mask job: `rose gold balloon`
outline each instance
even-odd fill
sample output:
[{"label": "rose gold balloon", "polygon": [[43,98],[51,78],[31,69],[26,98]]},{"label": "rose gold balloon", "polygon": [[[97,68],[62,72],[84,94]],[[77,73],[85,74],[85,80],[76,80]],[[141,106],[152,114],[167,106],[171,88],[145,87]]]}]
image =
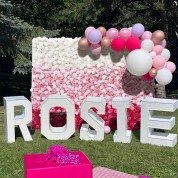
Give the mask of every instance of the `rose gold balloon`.
[{"label": "rose gold balloon", "polygon": [[101,26],[102,27],[98,27],[98,29],[102,34],[103,37],[106,36],[106,29],[105,28]]},{"label": "rose gold balloon", "polygon": [[151,39],[155,45],[159,45],[161,41],[156,38],[154,38],[152,37]]},{"label": "rose gold balloon", "polygon": [[165,36],[164,32],[160,30],[156,30],[158,31],[153,32],[152,37],[152,39],[155,39],[159,41],[159,42],[163,40],[164,40]]},{"label": "rose gold balloon", "polygon": [[111,41],[108,37],[103,37],[101,41],[101,46],[104,47],[110,47]]},{"label": "rose gold balloon", "polygon": [[157,70],[154,68],[153,68],[149,71],[149,75],[152,77],[155,77],[157,74]]},{"label": "rose gold balloon", "polygon": [[83,50],[87,50],[89,46],[89,42],[88,42],[87,38],[81,38],[78,43],[78,45],[79,49]]}]

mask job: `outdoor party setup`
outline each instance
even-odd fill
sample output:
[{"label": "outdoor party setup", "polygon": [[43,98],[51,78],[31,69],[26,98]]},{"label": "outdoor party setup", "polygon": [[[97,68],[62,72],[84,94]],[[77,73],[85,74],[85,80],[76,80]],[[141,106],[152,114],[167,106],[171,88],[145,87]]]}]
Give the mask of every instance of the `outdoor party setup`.
[{"label": "outdoor party setup", "polygon": [[[175,124],[175,117],[154,115],[154,111],[165,111],[174,112],[178,107],[178,100],[154,98],[155,86],[155,82],[163,86],[169,84],[173,78],[172,74],[176,69],[175,64],[169,60],[171,56],[170,52],[166,47],[165,33],[159,29],[153,32],[146,31],[142,24],[138,23],[132,27],[119,29],[111,28],[107,30],[103,27],[95,28],[91,26],[86,28],[83,37],[79,38],[54,38],[38,37],[33,39],[32,44],[32,75],[31,102],[23,96],[9,97],[4,97],[5,125],[6,130],[7,142],[11,143],[15,142],[15,131],[14,127],[18,124],[25,141],[31,141],[32,137],[27,127],[28,123],[34,129],[40,129],[43,136],[50,140],[66,140],[75,134],[76,129],[80,131],[80,140],[104,141],[104,134],[114,131],[113,138],[113,142],[131,143],[132,131],[140,129],[140,142],[154,145],[174,147],[177,142],[177,134],[158,132],[154,129],[162,129],[171,130]],[[71,152],[60,146],[55,146],[48,150],[47,159],[49,163],[45,163],[45,170],[36,169],[33,165],[35,161],[47,160],[43,155],[26,155],[24,159],[26,169],[26,177],[31,178],[35,176],[44,178],[49,175],[55,178],[59,176],[66,178],[69,176],[66,172],[71,172],[70,178],[92,178],[92,164],[82,152]],[[17,115],[13,112],[16,106],[20,106],[22,113]],[[56,167],[56,163],[61,165],[68,164],[66,167]],[[78,176],[77,171],[81,171],[81,176]],[[55,168],[50,172],[51,166]],[[80,164],[76,170],[75,166]],[[57,173],[60,168],[61,173]],[[84,172],[88,172],[87,177]]]}]

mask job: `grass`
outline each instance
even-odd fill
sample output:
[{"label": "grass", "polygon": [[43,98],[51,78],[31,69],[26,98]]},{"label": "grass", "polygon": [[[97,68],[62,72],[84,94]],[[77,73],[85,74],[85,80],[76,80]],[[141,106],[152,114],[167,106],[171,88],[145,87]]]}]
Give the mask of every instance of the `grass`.
[{"label": "grass", "polygon": [[[56,144],[60,144],[66,147],[71,150],[83,150],[92,162],[94,167],[101,166],[135,175],[140,175],[142,174],[149,175],[153,178],[178,178],[178,143],[174,148],[166,147],[160,147],[153,145],[145,144],[141,144],[139,140],[140,135],[139,131],[134,131],[132,140],[130,144],[114,143],[112,137],[113,139],[113,134],[105,135],[105,139],[103,142],[81,141],[79,137],[79,133],[77,130],[74,136],[68,140],[64,141],[51,141],[46,139],[41,135],[40,131],[35,131],[32,135],[33,141],[29,142],[25,142],[18,131],[16,142],[12,144],[8,144],[5,139],[4,133],[3,114],[3,107],[0,107],[0,178],[23,178],[24,174],[23,155],[32,153],[43,153],[52,145]],[[18,96],[23,95],[29,98],[31,96],[29,91],[31,83],[31,79],[30,75],[26,76],[13,75],[9,74],[0,74],[0,104],[2,104],[2,97],[7,96],[17,95]],[[178,120],[176,124],[172,130],[167,132],[178,134]],[[171,99],[173,94],[173,98],[177,97],[177,90],[173,93],[171,89],[168,93]],[[167,114],[176,116],[178,119],[178,110],[174,113],[160,113],[168,115]]]},{"label": "grass", "polygon": [[[166,147],[161,147],[153,145],[145,144],[141,144],[139,140],[139,131],[134,131],[132,140],[130,144],[114,143],[112,138],[114,134],[105,135],[105,139],[103,142],[85,141],[81,141],[79,137],[79,133],[77,130],[74,136],[68,140],[64,141],[51,141],[44,138],[41,134],[39,130],[34,132],[32,136],[33,141],[29,142],[25,142],[20,135],[16,138],[16,143],[8,144],[5,139],[3,128],[3,107],[0,107],[0,161],[1,159],[0,168],[0,178],[23,178],[24,174],[23,155],[32,153],[44,153],[51,145],[58,144],[65,146],[70,150],[81,150],[85,152],[85,153],[93,163],[93,167],[101,166],[131,174],[136,175],[140,175],[142,174],[149,175],[153,178],[178,178],[178,143],[174,148]],[[178,134],[178,121],[173,129],[167,132]],[[163,113],[166,114],[170,114],[178,117],[178,110],[174,113]]]}]

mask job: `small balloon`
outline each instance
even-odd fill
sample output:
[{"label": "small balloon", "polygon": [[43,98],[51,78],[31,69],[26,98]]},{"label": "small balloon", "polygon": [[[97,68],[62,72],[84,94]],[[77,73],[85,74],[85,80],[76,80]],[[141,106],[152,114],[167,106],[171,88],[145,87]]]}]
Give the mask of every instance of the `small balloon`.
[{"label": "small balloon", "polygon": [[106,29],[105,28],[101,26],[102,27],[98,27],[98,29],[101,33],[103,38],[105,35],[106,37]]},{"label": "small balloon", "polygon": [[128,51],[132,51],[136,49],[140,49],[141,47],[141,41],[138,37],[132,36],[131,37],[130,36],[126,42],[126,47]]},{"label": "small balloon", "polygon": [[153,32],[152,37],[153,42],[155,42],[159,44],[160,42],[164,40],[165,36],[164,32],[160,30],[156,30],[158,31]]},{"label": "small balloon", "polygon": [[96,29],[92,26],[90,26],[86,28],[85,31],[85,37],[88,38],[88,35],[91,30]]},{"label": "small balloon", "polygon": [[143,35],[141,34],[143,34],[145,29],[143,25],[140,23],[135,24],[132,28],[131,32],[132,36],[134,36],[139,37]]},{"label": "small balloon", "polygon": [[81,38],[78,43],[78,45],[79,49],[83,50],[87,50],[89,46],[89,44],[87,38]]},{"label": "small balloon", "polygon": [[171,55],[169,50],[165,48],[164,48],[161,53],[161,56],[163,56],[167,62],[169,60]]},{"label": "small balloon", "polygon": [[152,35],[153,34],[149,31],[145,31],[141,37],[142,40],[149,39],[151,39]]},{"label": "small balloon", "polygon": [[111,44],[111,47],[114,51],[119,52],[119,51],[123,51],[125,47],[125,40],[121,37],[116,37],[112,40]]},{"label": "small balloon", "polygon": [[167,43],[165,39],[161,42],[162,47],[165,48]]},{"label": "small balloon", "polygon": [[161,68],[163,69],[158,70],[157,74],[155,78],[157,82],[161,85],[165,85],[169,84],[172,80],[172,76],[173,78],[171,71],[170,70],[166,68]]},{"label": "small balloon", "polygon": [[90,46],[90,50],[92,54],[97,55],[99,55],[101,52],[101,46],[98,44],[91,44]]},{"label": "small balloon", "polygon": [[153,49],[154,45],[155,44],[151,41],[153,40],[147,39],[146,39],[142,41],[141,44],[141,49],[143,49],[149,52]]},{"label": "small balloon", "polygon": [[155,45],[152,50],[152,51],[156,52],[157,55],[161,54],[162,50],[163,52],[163,47],[160,45]]},{"label": "small balloon", "polygon": [[155,77],[157,74],[157,70],[154,68],[153,68],[149,71],[149,75],[152,77]]},{"label": "small balloon", "polygon": [[153,51],[149,53],[153,59],[154,56],[155,58],[156,56],[156,52]]},{"label": "small balloon", "polygon": [[110,47],[111,43],[111,40],[107,37],[105,37],[107,36],[103,37],[101,41],[101,46],[103,47],[107,47],[105,48]]},{"label": "small balloon", "polygon": [[160,55],[159,55],[153,58],[153,67],[157,69],[158,70],[163,68],[164,67],[166,62],[165,58]]},{"label": "small balloon", "polygon": [[125,39],[128,39],[131,35],[131,31],[127,28],[122,28],[119,33],[119,35]]},{"label": "small balloon", "polygon": [[109,134],[111,132],[111,128],[109,126],[105,126],[104,129],[104,133]]},{"label": "small balloon", "polygon": [[167,63],[166,61],[165,67],[171,71],[172,73],[176,70],[176,66],[173,62],[169,61]]},{"label": "small balloon", "polygon": [[117,29],[115,28],[111,28],[106,32],[106,36],[111,39],[112,39],[119,36],[119,33]]}]

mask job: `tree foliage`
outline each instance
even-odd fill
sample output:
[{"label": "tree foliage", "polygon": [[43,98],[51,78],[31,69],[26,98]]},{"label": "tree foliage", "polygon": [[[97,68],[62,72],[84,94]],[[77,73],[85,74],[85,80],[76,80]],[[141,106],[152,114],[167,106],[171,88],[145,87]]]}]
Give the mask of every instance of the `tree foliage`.
[{"label": "tree foliage", "polygon": [[17,72],[21,74],[26,74],[30,72],[31,72],[31,55],[32,51],[31,48],[32,42],[32,38],[39,36],[43,36],[52,37],[56,36],[59,32],[59,30],[45,30],[45,29],[41,27],[37,27],[22,20],[17,16],[16,15],[16,6],[8,1],[4,1],[0,0],[0,46],[1,44],[0,52],[0,56],[2,57],[9,56],[9,55],[13,57],[15,67],[13,71],[15,73]]},{"label": "tree foliage", "polygon": [[[7,41],[5,41],[2,48],[5,54],[8,50],[11,55],[14,51],[15,48],[19,53],[15,52],[16,56],[15,61],[16,67],[17,65],[19,70],[23,64],[26,65],[29,63],[19,61],[23,61],[31,56],[30,40],[36,35],[56,36],[79,37],[83,35],[86,27],[91,26],[103,26],[108,29],[111,27],[115,27],[119,29],[123,27],[128,27],[138,22],[143,23],[146,29],[152,31],[159,29],[165,31],[168,48],[174,51],[175,47],[178,43],[178,1],[176,0],[125,0],[84,0],[30,0],[26,1],[22,0],[12,0],[4,6],[4,1],[1,0],[0,9],[1,7],[1,18],[0,23],[4,24],[0,28],[4,26],[5,32],[9,35],[13,34],[13,38],[8,36]],[[3,15],[6,17],[10,22],[5,23],[3,20]],[[7,23],[10,23],[10,27],[7,31]],[[37,30],[42,32],[39,34],[35,34]],[[25,71],[29,69],[28,65],[26,67]],[[47,32],[43,29],[49,30]],[[17,46],[13,48],[15,44]],[[13,20],[14,17],[16,21]],[[13,47],[9,46],[13,45]]]}]

